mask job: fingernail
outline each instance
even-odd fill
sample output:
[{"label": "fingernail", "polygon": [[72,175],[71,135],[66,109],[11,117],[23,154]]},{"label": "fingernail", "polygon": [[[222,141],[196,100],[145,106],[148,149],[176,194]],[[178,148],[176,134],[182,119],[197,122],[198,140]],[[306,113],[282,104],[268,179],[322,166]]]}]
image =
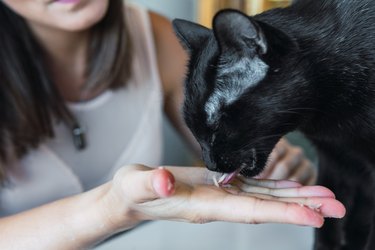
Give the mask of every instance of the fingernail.
[{"label": "fingernail", "polygon": [[169,179],[168,178],[167,187],[168,192],[170,192],[173,188],[174,186],[171,180]]},{"label": "fingernail", "polygon": [[323,216],[326,218],[339,219],[344,218],[341,216],[335,215],[331,215],[329,216]]}]

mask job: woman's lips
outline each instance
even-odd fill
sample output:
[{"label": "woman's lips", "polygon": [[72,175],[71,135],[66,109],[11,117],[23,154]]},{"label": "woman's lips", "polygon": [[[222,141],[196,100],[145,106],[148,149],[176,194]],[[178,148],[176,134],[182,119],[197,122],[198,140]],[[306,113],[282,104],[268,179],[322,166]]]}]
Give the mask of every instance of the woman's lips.
[{"label": "woman's lips", "polygon": [[65,4],[73,3],[77,3],[81,0],[57,0],[54,2],[63,3],[67,3]]}]

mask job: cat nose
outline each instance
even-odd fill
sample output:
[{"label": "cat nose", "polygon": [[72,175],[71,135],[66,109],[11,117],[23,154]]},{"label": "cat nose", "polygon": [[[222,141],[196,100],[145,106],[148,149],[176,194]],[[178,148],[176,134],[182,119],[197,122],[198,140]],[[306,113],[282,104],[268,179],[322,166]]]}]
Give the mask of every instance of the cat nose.
[{"label": "cat nose", "polygon": [[211,157],[203,156],[203,159],[205,164],[208,169],[212,171],[217,171],[217,169],[218,171],[217,166],[215,162],[211,160]]},{"label": "cat nose", "polygon": [[204,162],[207,168],[212,171],[217,171],[217,164],[212,159],[210,152],[207,150],[203,149],[202,155],[203,159]]}]

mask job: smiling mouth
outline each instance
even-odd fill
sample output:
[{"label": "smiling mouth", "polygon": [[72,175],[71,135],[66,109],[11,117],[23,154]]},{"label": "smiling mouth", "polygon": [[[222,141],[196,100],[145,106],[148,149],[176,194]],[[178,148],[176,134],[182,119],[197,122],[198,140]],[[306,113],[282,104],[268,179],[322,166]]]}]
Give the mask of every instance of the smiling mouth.
[{"label": "smiling mouth", "polygon": [[80,1],[81,0],[55,0],[52,2],[64,3],[68,3],[66,4],[72,3],[76,3]]}]

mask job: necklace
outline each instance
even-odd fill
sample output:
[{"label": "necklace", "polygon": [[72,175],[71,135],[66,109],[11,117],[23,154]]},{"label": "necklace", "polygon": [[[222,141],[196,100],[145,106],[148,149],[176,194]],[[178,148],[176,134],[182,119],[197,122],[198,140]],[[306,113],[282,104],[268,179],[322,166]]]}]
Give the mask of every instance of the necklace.
[{"label": "necklace", "polygon": [[72,128],[72,132],[73,140],[74,145],[77,150],[81,150],[85,149],[87,145],[86,138],[85,130],[82,127],[76,120]]},{"label": "necklace", "polygon": [[[72,114],[71,121],[71,131],[73,139],[73,143],[76,149],[80,151],[85,149],[87,146],[87,139],[86,134],[87,134],[85,129],[83,125],[78,122],[77,118],[75,118]],[[90,95],[89,93],[89,89],[84,89],[80,94],[80,100],[88,100]]]}]

